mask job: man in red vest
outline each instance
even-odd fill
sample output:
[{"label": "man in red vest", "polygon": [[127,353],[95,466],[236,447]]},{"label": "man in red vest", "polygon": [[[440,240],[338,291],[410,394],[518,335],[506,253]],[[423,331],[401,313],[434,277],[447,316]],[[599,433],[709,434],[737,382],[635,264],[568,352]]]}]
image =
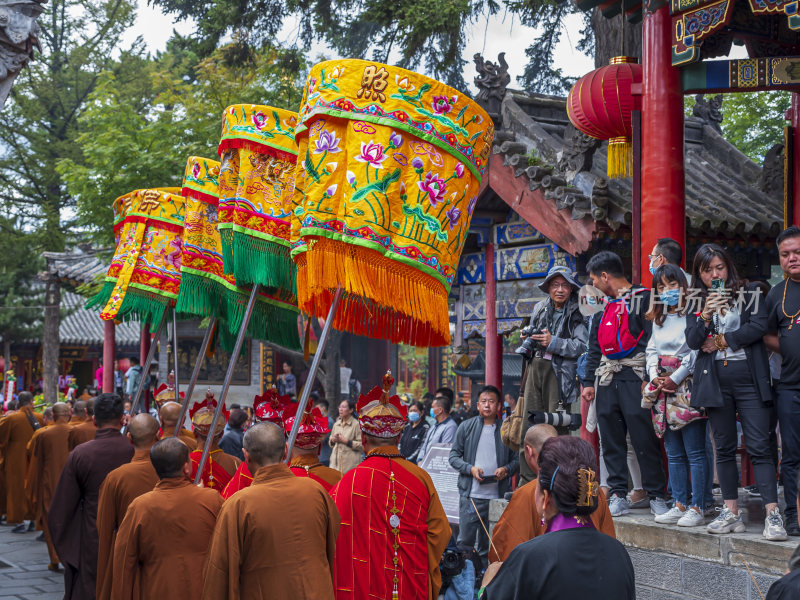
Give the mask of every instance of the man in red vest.
[{"label": "man in red vest", "polygon": [[441,582],[439,563],[451,533],[444,511],[429,475],[419,467],[403,458],[396,445],[406,421],[407,410],[396,396],[388,396],[394,380],[388,372],[383,378],[382,387],[376,387],[367,395],[360,398],[357,408],[366,458],[361,464],[347,472],[331,493],[341,516],[341,526],[334,563],[334,588],[336,600],[353,600],[415,598],[437,599]]}]

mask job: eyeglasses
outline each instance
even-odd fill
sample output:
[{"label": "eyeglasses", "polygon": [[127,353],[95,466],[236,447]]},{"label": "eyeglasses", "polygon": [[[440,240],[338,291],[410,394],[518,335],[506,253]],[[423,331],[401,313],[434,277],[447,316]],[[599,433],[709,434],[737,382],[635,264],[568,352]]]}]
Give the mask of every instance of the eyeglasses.
[{"label": "eyeglasses", "polygon": [[651,261],[663,255],[659,253],[660,254],[649,254],[648,257]]}]

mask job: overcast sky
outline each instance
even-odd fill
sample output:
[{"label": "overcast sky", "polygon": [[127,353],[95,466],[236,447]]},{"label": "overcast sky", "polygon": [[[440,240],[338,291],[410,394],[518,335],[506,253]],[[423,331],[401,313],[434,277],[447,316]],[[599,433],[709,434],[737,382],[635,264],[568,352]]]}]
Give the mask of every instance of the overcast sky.
[{"label": "overcast sky", "polygon": [[[505,51],[510,73],[512,77],[511,86],[517,87],[516,77],[521,74],[527,60],[524,51],[536,33],[533,29],[521,26],[518,20],[502,13],[476,24],[469,33],[464,58],[469,62],[465,70],[465,80],[471,84],[475,74],[472,57],[477,52],[483,53],[485,59],[495,61],[499,53]],[[139,8],[137,21],[122,40],[128,44],[141,35],[151,51],[163,50],[174,28],[184,35],[193,32],[193,22],[174,23],[172,17],[163,14],[159,9],[147,5],[147,0],[138,0]],[[579,39],[582,20],[577,14],[568,19],[555,55],[556,66],[561,67],[565,75],[580,76],[594,69],[593,60],[573,48]],[[322,51],[329,56],[335,54],[321,45],[310,48],[310,57]],[[284,39],[292,39],[294,26],[291,22],[284,29]]]}]

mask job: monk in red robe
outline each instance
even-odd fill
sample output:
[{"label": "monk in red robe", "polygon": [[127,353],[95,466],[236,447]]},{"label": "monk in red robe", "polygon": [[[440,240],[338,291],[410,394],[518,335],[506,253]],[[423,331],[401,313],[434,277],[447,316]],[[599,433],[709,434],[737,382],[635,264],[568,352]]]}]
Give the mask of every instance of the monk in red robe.
[{"label": "monk in red robe", "polygon": [[203,402],[195,403],[190,412],[194,434],[198,443],[197,449],[190,453],[190,457],[193,467],[192,479],[196,476],[206,442],[210,435],[210,450],[205,464],[202,469],[201,481],[204,487],[212,488],[221,493],[233,476],[241,462],[238,458],[227,454],[217,445],[223,434],[229,413],[223,406],[214,431],[210,432],[211,424],[217,406],[217,402],[209,390]]},{"label": "monk in red robe", "polygon": [[[542,520],[534,501],[538,478],[517,489],[513,494],[511,500],[493,530],[489,554],[489,562],[505,561],[516,546],[546,532],[546,525],[542,525]],[[538,456],[545,441],[558,435],[556,429],[550,425],[538,424],[528,429],[524,439],[525,459],[534,474],[538,475]],[[603,491],[599,490],[598,509],[590,515],[597,530],[615,538],[615,530],[612,518]]]},{"label": "monk in red robe", "polygon": [[[279,396],[276,387],[272,386],[263,395],[254,397],[254,419],[256,423],[265,422],[272,422],[284,429],[284,413],[291,412],[292,403],[290,396]],[[250,486],[254,480],[246,461],[240,464],[234,475],[222,491],[223,498],[227,499],[237,492]]]},{"label": "monk in red robe", "polygon": [[134,499],[129,505],[117,535],[113,553],[113,585],[110,595],[114,600],[157,599],[200,599],[202,592],[202,574],[210,541],[223,500],[218,493],[210,489],[195,487],[189,477],[192,468],[187,447],[173,437],[158,441],[148,454],[159,480],[154,489]]},{"label": "monk in red robe", "polygon": [[47,520],[50,504],[60,476],[69,454],[68,439],[71,428],[69,424],[70,408],[67,403],[57,403],[52,407],[54,419],[53,425],[36,430],[29,444],[30,462],[26,484],[37,524],[42,527],[50,558],[49,570],[58,571],[59,559],[52,540]]},{"label": "monk in red robe", "polygon": [[[174,436],[175,429],[178,425],[178,420],[182,411],[182,406],[176,402],[172,401],[167,401],[161,407],[159,411],[159,416],[161,423],[161,430],[160,439]],[[182,427],[180,427],[178,438],[186,444],[190,451],[197,449],[197,442],[192,432]]]},{"label": "monk in red robe", "polygon": [[204,571],[203,600],[267,599],[272,600],[333,600],[332,565],[339,524],[339,515],[331,497],[316,483],[307,478],[296,478],[284,462],[287,449],[283,430],[273,423],[259,423],[246,431],[243,442],[245,459],[255,476],[253,484],[226,500],[219,514]]},{"label": "monk in red robe", "polygon": [[[289,465],[292,472],[299,477],[308,477],[320,484],[329,493],[342,477],[342,473],[338,470],[327,467],[319,462],[319,455],[323,439],[330,432],[327,418],[322,415],[321,411],[317,406],[310,410],[306,410],[300,423]],[[291,416],[285,420],[285,431],[288,438],[294,424],[295,416]]]},{"label": "monk in red robe", "polygon": [[361,396],[357,407],[366,459],[356,467],[347,472],[331,493],[341,515],[341,530],[337,542],[334,572],[335,600],[412,599],[436,600],[441,584],[439,564],[451,534],[448,522],[430,476],[420,468],[403,458],[397,447],[397,441],[406,422],[407,410],[396,396],[388,396],[394,378],[388,372],[383,379],[383,389],[376,387],[366,396]]},{"label": "monk in red robe", "polygon": [[134,455],[130,463],[125,464],[110,472],[100,488],[97,517],[98,543],[97,600],[110,600],[112,596],[112,557],[116,535],[131,502],[143,494],[152,491],[158,481],[158,477],[150,459],[150,449],[158,440],[159,425],[156,419],[148,413],[139,413],[129,420],[127,435],[134,447]]},{"label": "monk in red robe", "polygon": [[[43,426],[43,417],[33,412],[33,397],[30,392],[22,391],[18,396],[18,410],[0,420],[0,450],[3,454],[3,463],[6,492],[6,525],[19,524],[11,532],[22,533],[26,531],[25,519],[31,518],[32,514],[25,491],[25,480],[27,468],[27,446],[35,431]],[[33,520],[29,530],[33,530]]]}]

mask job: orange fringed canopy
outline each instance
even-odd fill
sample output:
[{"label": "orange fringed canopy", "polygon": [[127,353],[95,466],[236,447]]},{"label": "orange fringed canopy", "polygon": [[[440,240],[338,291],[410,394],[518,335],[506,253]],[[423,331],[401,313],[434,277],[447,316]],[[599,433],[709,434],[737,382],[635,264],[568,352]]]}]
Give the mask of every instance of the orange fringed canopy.
[{"label": "orange fringed canopy", "polygon": [[466,236],[494,135],[494,127],[487,113],[465,95],[434,80],[400,68],[359,60],[338,60],[315,65],[309,74],[295,134],[298,148],[291,240],[297,271],[298,300],[301,311],[326,317],[338,285],[346,291],[332,326],[340,330],[417,346],[439,346],[449,344],[448,296]]}]

